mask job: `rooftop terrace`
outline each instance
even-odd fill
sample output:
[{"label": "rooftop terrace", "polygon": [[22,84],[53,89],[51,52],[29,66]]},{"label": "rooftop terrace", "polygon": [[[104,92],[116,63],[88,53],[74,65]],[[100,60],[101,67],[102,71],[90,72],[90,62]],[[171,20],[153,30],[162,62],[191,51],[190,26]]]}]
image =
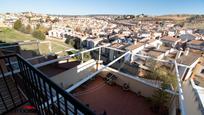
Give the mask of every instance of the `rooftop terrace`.
[{"label": "rooftop terrace", "polygon": [[105,110],[108,115],[126,115],[132,113],[130,114],[137,115],[135,114],[142,115],[154,115],[150,108],[150,104],[146,101],[144,97],[140,96],[138,96],[134,93],[130,91],[124,91],[121,87],[117,85],[113,85],[111,86],[105,83],[105,81],[99,76],[97,76],[94,80],[90,80],[86,85],[81,86],[75,90],[73,91],[73,95],[83,102],[83,103],[88,105],[92,110],[96,112],[96,114],[102,114]]}]

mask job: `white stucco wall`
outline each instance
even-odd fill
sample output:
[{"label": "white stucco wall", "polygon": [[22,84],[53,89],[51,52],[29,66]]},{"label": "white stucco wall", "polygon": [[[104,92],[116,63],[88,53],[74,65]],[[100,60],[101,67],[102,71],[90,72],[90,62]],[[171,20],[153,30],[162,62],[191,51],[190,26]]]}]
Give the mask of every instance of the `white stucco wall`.
[{"label": "white stucco wall", "polygon": [[70,69],[55,76],[51,77],[52,82],[53,81],[60,86],[65,89],[66,89],[73,84],[77,83],[77,82],[86,77],[92,73],[92,70],[94,70],[94,67],[96,64],[95,60],[90,60],[86,62],[75,67]]}]

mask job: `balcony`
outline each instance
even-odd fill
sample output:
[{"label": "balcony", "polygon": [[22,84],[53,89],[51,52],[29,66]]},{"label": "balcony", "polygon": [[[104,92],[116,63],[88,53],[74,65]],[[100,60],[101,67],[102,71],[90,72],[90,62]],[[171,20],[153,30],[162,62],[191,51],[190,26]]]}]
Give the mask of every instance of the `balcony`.
[{"label": "balcony", "polygon": [[[53,82],[45,75],[38,70],[29,63],[23,59],[20,55],[16,54],[12,54],[5,56],[1,56],[0,59],[1,66],[0,67],[1,74],[0,79],[1,80],[0,85],[0,114],[19,114],[14,111],[20,108],[25,104],[29,104],[36,109],[36,114],[43,114],[41,115],[50,114],[63,114],[68,115],[72,114],[81,115],[90,115],[94,114],[90,109],[85,106],[74,97],[65,91]],[[17,64],[13,65],[11,61],[17,61]],[[11,72],[11,75],[7,74]]]},{"label": "balcony", "polygon": [[[23,102],[17,105],[12,102],[13,97],[10,96],[12,104],[9,105],[15,105],[10,109],[6,109],[7,105],[4,103],[5,99],[2,95],[1,98],[4,111],[1,113],[7,113],[14,110],[23,107],[21,106],[28,103],[37,109],[37,114],[51,114],[55,113],[60,114],[106,114],[104,113],[110,114],[121,113],[116,109],[123,110],[124,114],[133,113],[149,114],[153,114],[150,108],[150,104],[145,101],[145,97],[151,97],[155,91],[160,87],[153,82],[148,81],[128,72],[124,72],[123,69],[126,67],[124,63],[126,59],[126,57],[131,52],[124,52],[117,54],[119,55],[110,59],[107,57],[102,58],[103,50],[101,49],[109,49],[109,47],[97,47],[92,49],[83,51],[78,53],[67,56],[61,57],[45,62],[34,65],[26,61],[20,56],[15,54],[7,56],[1,57],[1,65],[8,65],[2,67],[2,73],[1,78],[7,78],[9,72],[14,83],[21,94],[24,94],[25,102],[22,97]],[[105,84],[103,88],[97,91],[90,96],[82,95],[75,95],[84,91],[83,87],[88,90],[96,86],[97,83],[101,84],[105,81],[98,76],[105,77],[107,73],[111,73],[117,76],[118,80],[116,81],[116,85],[110,87],[109,85]],[[176,98],[171,101],[174,104],[171,104],[173,108],[169,108],[174,114],[179,105],[173,105],[177,103],[175,99],[177,99],[177,92],[173,92],[168,90],[167,92]],[[82,61],[79,65],[75,66],[69,68],[70,62],[66,60],[76,57],[80,55],[81,57],[78,59]],[[86,52],[90,52],[92,59],[87,61],[83,61],[83,54],[88,53]],[[130,91],[123,91],[122,87],[124,83],[128,83],[130,87]],[[15,66],[9,63],[9,59],[16,62]],[[133,72],[134,69],[139,67],[134,67],[132,69],[128,68],[129,71]],[[125,101],[120,97],[124,97],[127,101]],[[91,79],[97,79],[92,82]],[[62,67],[68,68],[64,70]],[[133,73],[136,73],[135,69]],[[142,110],[144,107],[145,111]],[[108,61],[104,59],[108,59]],[[94,98],[97,97],[98,99]]]}]

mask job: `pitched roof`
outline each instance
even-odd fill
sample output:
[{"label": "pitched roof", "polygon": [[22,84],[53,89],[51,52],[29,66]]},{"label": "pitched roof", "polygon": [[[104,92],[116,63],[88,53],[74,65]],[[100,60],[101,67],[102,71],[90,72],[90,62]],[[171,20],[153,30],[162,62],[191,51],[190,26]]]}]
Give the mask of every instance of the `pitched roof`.
[{"label": "pitched roof", "polygon": [[167,36],[165,36],[160,39],[163,40],[173,42],[179,41],[181,40],[175,37]]},{"label": "pitched roof", "polygon": [[189,42],[190,44],[201,45],[203,44],[204,46],[204,41],[198,40],[193,40]]},{"label": "pitched roof", "polygon": [[115,48],[122,49],[128,45],[129,44],[123,43],[114,43],[110,46],[113,48]]},{"label": "pitched roof", "polygon": [[196,37],[194,35],[190,34],[183,34],[179,36],[179,38],[185,41],[186,40],[194,40]]},{"label": "pitched roof", "polygon": [[152,50],[147,53],[148,55],[156,58],[162,54],[163,54],[163,52],[155,50]]},{"label": "pitched roof", "polygon": [[189,65],[189,66],[194,63],[197,59],[201,57],[201,55],[196,53],[191,52],[190,51],[188,55],[182,55],[178,60],[177,58],[177,62],[182,64]]},{"label": "pitched roof", "polygon": [[138,48],[144,45],[144,43],[137,42],[136,44],[131,45],[126,48],[126,50],[130,50],[130,51]]}]

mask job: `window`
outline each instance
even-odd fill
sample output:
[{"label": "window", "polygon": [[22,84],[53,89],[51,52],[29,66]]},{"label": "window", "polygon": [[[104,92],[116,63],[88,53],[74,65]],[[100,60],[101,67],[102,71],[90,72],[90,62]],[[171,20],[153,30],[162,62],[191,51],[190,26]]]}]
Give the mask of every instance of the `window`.
[{"label": "window", "polygon": [[201,73],[204,74],[204,69],[203,70],[202,68]]}]

